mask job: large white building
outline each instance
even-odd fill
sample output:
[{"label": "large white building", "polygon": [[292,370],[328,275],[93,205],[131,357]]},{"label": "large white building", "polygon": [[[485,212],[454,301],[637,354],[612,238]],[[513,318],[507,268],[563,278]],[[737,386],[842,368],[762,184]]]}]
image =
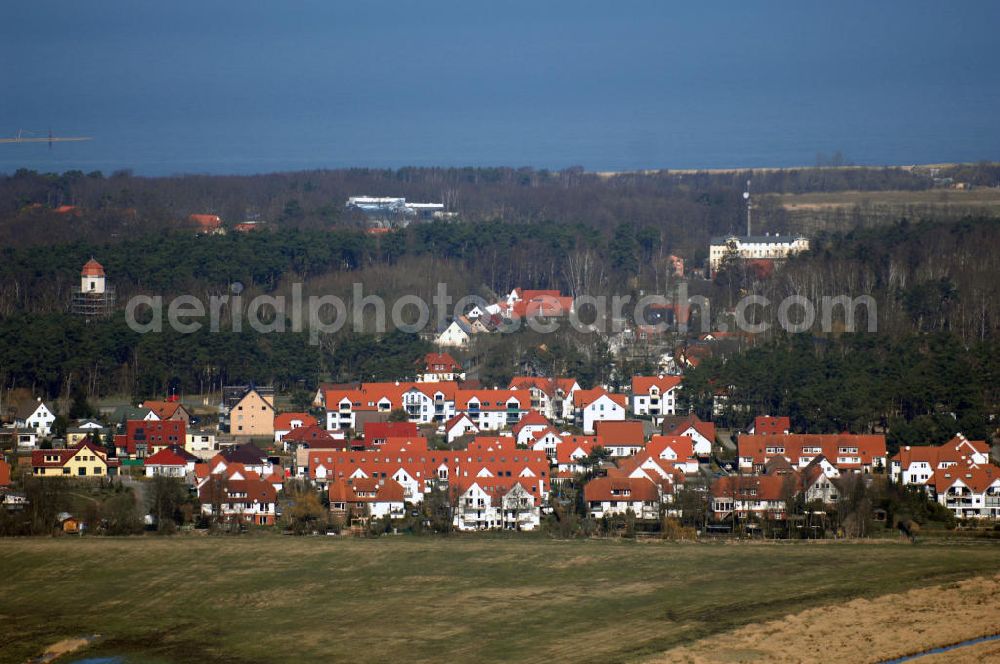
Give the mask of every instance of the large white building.
[{"label": "large white building", "polygon": [[728,253],[733,252],[745,260],[782,260],[794,254],[806,251],[810,248],[809,240],[801,236],[786,236],[765,234],[750,236],[719,236],[711,238],[709,258],[711,271],[713,275],[719,268]]},{"label": "large white building", "polygon": [[405,198],[396,197],[353,196],[347,199],[346,207],[360,211],[366,216],[373,225],[386,227],[395,225],[405,226],[414,220],[428,220],[444,216],[444,205],[440,203],[417,203],[407,202]]}]

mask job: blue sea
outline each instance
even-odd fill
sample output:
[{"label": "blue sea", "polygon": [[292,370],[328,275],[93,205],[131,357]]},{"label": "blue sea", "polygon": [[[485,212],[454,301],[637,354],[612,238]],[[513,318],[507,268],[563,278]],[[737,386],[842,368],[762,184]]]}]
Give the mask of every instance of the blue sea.
[{"label": "blue sea", "polygon": [[23,167],[47,171],[133,169],[137,174],[251,173],[312,168],[495,165],[604,170],[814,165],[839,153],[845,162],[875,165],[1000,159],[1000,71],[995,54],[1000,2],[945,3],[914,0],[819,2],[569,2],[564,0],[491,2],[199,2],[151,3],[117,0],[95,3],[58,0],[6,6],[0,26],[0,138],[28,130],[36,136],[88,136],[82,143],[0,144],[0,173]]}]

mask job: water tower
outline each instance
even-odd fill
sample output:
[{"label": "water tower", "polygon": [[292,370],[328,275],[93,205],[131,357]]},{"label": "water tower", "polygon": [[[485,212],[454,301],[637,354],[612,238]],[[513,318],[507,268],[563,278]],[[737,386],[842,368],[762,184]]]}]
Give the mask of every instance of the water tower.
[{"label": "water tower", "polygon": [[80,274],[80,286],[73,289],[71,308],[72,313],[90,318],[110,315],[114,308],[116,299],[114,287],[107,283],[106,276],[103,266],[93,258],[84,264]]}]

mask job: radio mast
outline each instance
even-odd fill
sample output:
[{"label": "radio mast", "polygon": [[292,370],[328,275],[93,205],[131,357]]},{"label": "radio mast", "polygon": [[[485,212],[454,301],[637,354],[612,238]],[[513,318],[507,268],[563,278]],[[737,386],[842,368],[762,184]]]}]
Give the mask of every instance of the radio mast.
[{"label": "radio mast", "polygon": [[747,237],[751,236],[751,211],[752,207],[751,196],[751,182],[749,178],[746,183],[746,189],[743,194],[746,204],[747,225],[746,232]]}]

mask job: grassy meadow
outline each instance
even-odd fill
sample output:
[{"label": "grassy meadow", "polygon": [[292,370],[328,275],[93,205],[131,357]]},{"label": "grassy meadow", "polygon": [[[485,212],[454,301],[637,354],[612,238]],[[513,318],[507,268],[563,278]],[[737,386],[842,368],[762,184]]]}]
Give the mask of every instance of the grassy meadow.
[{"label": "grassy meadow", "polygon": [[1000,547],[988,544],[675,544],[659,542],[553,541],[540,538],[384,538],[376,540],[263,536],[240,537],[0,539],[0,568],[5,572],[0,601],[0,661],[25,662],[60,640],[94,634],[101,637],[63,659],[73,661],[87,657],[119,656],[130,662],[475,661],[635,661],[712,634],[806,609],[997,571]]},{"label": "grassy meadow", "polygon": [[1000,217],[1000,189],[981,188],[969,190],[935,189],[918,191],[847,191],[765,195],[769,199],[785,210],[790,228],[797,232],[810,234],[820,231],[847,231],[859,225],[868,227],[894,223],[905,217],[913,221],[923,219],[956,220],[966,216]]}]

